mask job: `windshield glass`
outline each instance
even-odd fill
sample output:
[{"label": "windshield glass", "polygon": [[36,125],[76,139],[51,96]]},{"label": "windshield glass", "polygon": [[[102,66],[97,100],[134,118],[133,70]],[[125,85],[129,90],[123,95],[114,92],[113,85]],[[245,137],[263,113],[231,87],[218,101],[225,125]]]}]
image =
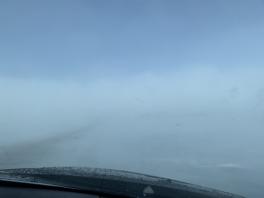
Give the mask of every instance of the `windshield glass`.
[{"label": "windshield glass", "polygon": [[159,0],[107,1],[59,0],[55,1],[11,0],[13,1],[0,1],[0,168],[40,167],[53,166],[81,166],[127,170],[171,178],[252,197],[264,197],[264,179],[263,127],[264,111],[264,63],[263,59],[264,43],[264,4],[262,0],[247,1],[231,0],[212,1],[206,0],[167,1]]}]

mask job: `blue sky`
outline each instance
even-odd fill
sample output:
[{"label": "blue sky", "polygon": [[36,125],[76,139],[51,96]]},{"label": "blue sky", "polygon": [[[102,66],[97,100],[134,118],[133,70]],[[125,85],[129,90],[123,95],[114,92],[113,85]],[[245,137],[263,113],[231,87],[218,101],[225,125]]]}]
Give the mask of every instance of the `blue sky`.
[{"label": "blue sky", "polygon": [[264,1],[243,1],[235,0],[211,1],[207,0],[195,1],[159,1],[155,0],[137,1],[84,1],[80,0],[34,1],[14,1],[1,1],[0,6],[0,76],[55,78],[68,77],[85,77],[94,78],[112,75],[116,76],[131,75],[151,71],[158,72],[174,70],[181,68],[206,66],[221,68],[263,66],[262,55],[264,48]]}]

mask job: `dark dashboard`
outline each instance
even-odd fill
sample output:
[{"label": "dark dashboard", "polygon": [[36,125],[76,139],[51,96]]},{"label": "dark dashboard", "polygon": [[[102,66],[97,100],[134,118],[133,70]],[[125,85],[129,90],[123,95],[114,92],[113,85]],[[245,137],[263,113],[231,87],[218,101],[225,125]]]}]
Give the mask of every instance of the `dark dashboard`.
[{"label": "dark dashboard", "polygon": [[4,187],[0,186],[0,197],[7,198],[99,198],[99,196],[95,195],[88,194],[84,193],[73,192],[57,190],[45,189],[30,188],[12,187]]}]

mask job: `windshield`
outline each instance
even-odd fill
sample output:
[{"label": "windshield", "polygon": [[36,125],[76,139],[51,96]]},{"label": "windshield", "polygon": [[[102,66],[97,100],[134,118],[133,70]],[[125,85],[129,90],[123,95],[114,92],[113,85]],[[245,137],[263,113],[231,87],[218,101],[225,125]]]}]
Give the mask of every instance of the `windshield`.
[{"label": "windshield", "polygon": [[0,168],[44,167],[51,166],[77,166],[118,169],[138,172],[175,179],[214,188],[255,198],[264,196],[264,148],[263,144],[264,94],[264,63],[263,59],[264,43],[264,3],[260,0],[223,0],[219,1],[199,0],[174,1],[166,0],[142,0],[124,1],[118,0],[102,1],[64,0],[50,1],[13,0],[0,2]]}]

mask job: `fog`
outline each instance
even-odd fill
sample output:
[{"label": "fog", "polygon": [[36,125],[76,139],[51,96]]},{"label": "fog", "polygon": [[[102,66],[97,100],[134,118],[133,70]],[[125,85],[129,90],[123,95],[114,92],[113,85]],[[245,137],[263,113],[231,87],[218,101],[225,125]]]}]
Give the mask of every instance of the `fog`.
[{"label": "fog", "polygon": [[51,166],[79,166],[120,169],[171,178],[235,193],[254,198],[264,197],[264,127],[264,71],[263,62],[264,40],[264,0],[244,1],[237,0],[229,1],[188,0],[184,1],[143,0],[123,1],[117,0],[105,1],[61,0],[51,1],[14,0],[0,2],[0,168],[42,167]]},{"label": "fog", "polygon": [[262,197],[264,186],[263,126],[264,110],[264,69],[257,67],[250,67],[226,69],[198,66],[163,72],[143,72],[136,74],[124,76],[114,76],[106,78],[88,78],[64,79],[1,77],[0,82],[0,168],[38,167],[49,166],[82,166],[108,168],[127,170],[151,174],[203,185],[252,197]]}]

